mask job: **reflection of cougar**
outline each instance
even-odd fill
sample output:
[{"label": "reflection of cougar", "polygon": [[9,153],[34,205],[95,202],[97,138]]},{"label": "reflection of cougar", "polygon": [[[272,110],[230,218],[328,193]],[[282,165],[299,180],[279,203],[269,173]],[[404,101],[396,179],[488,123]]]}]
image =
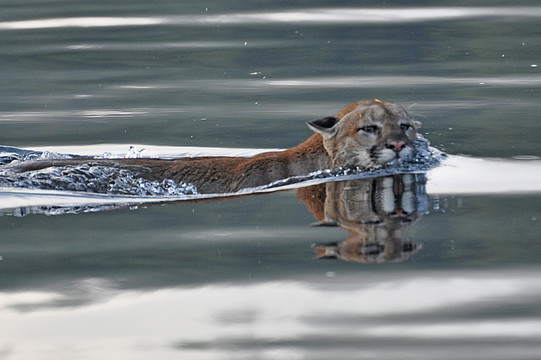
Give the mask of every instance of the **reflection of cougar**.
[{"label": "reflection of cougar", "polygon": [[388,102],[375,100],[352,103],[334,116],[308,122],[309,127],[317,133],[298,146],[284,151],[262,153],[250,158],[213,157],[184,158],[171,160],[142,158],[132,159],[73,159],[43,160],[21,163],[9,167],[20,172],[42,169],[53,166],[74,166],[85,164],[118,167],[129,170],[148,180],[157,180],[172,179],[179,183],[184,182],[194,184],[200,193],[209,193],[232,192],[244,188],[259,186],[293,176],[304,175],[317,170],[341,167],[358,167],[363,168],[376,167],[396,159],[405,157],[412,153],[412,142],[416,137],[416,123],[402,107]]},{"label": "reflection of cougar", "polygon": [[339,243],[320,245],[315,245],[314,250],[319,257],[330,257],[352,262],[388,262],[404,260],[417,251],[419,246],[415,243],[408,240],[407,231],[410,225],[421,217],[417,207],[419,198],[424,195],[422,184],[418,184],[416,178],[422,175],[407,174],[369,179],[360,179],[337,182],[332,182],[298,190],[298,197],[306,203],[316,218],[320,221],[319,225],[339,225],[351,234],[346,240]]}]

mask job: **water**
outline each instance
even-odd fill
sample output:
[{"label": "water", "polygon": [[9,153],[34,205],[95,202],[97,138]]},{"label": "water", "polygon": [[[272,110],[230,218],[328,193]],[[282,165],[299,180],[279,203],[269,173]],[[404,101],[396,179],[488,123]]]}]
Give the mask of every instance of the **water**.
[{"label": "water", "polygon": [[[541,286],[538,280],[541,224],[539,161],[540,8],[536,2],[524,0],[510,5],[464,2],[450,8],[445,2],[420,2],[411,7],[401,3],[312,2],[305,4],[260,1],[250,4],[167,2],[4,2],[0,18],[0,144],[14,148],[77,155],[126,154],[131,146],[165,157],[187,153],[230,151],[238,156],[269,148],[288,148],[311,136],[304,122],[333,114],[352,101],[379,98],[402,104],[423,124],[422,133],[433,145],[451,155],[445,165],[421,174],[369,180],[350,178],[287,184],[280,190],[213,201],[206,199],[154,202],[153,196],[3,187],[0,222],[0,359],[70,358],[305,359],[537,359],[541,350]],[[369,193],[374,202],[359,201]]]}]

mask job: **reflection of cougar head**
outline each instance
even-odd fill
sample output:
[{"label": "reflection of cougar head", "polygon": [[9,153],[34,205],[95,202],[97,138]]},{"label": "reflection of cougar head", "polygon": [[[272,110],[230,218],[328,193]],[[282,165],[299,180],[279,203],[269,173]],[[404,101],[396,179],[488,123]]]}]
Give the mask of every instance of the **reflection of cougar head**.
[{"label": "reflection of cougar head", "polygon": [[[412,223],[419,219],[421,215],[418,211],[418,197],[426,195],[422,191],[422,186],[417,186],[417,179],[420,175],[407,174],[380,178],[348,180],[341,182],[331,182],[320,186],[319,191],[325,195],[316,195],[315,189],[299,191],[299,197],[306,202],[310,209],[322,224],[336,224],[348,231],[351,235],[343,242],[313,246],[318,257],[337,258],[346,261],[368,263],[393,262],[405,260],[421,247],[408,239],[407,230]],[[314,204],[318,199],[324,199],[324,204]]]},{"label": "reflection of cougar head", "polygon": [[335,116],[312,121],[308,123],[311,128],[323,136],[323,144],[332,160],[332,168],[358,166],[362,168],[377,167],[398,158],[405,158],[413,152],[412,143],[416,138],[417,134],[416,130],[417,124],[402,106],[391,103],[374,100],[357,102],[348,106]]}]

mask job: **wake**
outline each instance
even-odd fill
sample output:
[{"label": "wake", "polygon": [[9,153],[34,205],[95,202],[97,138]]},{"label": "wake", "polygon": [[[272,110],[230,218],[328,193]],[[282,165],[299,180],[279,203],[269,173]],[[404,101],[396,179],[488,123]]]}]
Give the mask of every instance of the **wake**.
[{"label": "wake", "polygon": [[84,147],[77,149],[77,154],[44,150],[38,151],[4,146],[0,146],[0,209],[19,209],[6,212],[21,215],[28,213],[63,214],[106,210],[119,207],[134,206],[139,204],[219,198],[292,189],[330,181],[338,181],[355,178],[367,178],[406,173],[422,173],[439,166],[446,157],[443,153],[432,147],[426,139],[420,138],[414,142],[414,156],[408,159],[399,159],[380,168],[374,169],[345,168],[320,170],[306,175],[284,179],[259,187],[242,189],[236,193],[200,194],[193,184],[166,179],[160,182],[146,180],[129,170],[116,167],[86,164],[75,166],[52,167],[38,170],[19,173],[10,169],[7,165],[43,159],[65,159],[81,157],[91,157],[97,159],[152,157],[167,158],[193,156],[250,156],[268,149],[245,149],[189,148],[165,148],[153,147],[151,151],[147,151],[141,146],[131,146],[123,153],[112,153],[104,146],[98,152],[93,148],[85,154]]}]

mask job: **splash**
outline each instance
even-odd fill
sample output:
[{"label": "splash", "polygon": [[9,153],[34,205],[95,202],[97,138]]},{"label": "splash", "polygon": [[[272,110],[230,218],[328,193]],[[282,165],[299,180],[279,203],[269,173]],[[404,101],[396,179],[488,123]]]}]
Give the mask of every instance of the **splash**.
[{"label": "splash", "polygon": [[[0,169],[0,187],[11,187],[52,190],[60,190],[123,195],[146,196],[181,196],[198,194],[197,189],[194,185],[182,182],[179,184],[172,180],[166,179],[160,182],[145,180],[135,173],[128,170],[104,166],[91,166],[87,164],[77,166],[55,167],[21,173],[16,173],[6,169]],[[26,150],[10,147],[0,147],[0,165],[4,165],[32,160],[49,159],[75,158],[79,156],[46,151],[42,152]],[[127,158],[136,158],[141,157],[141,152],[145,149],[139,150],[134,146],[130,146],[129,151],[122,157]],[[95,158],[119,158],[108,152],[103,153]]]},{"label": "splash", "polygon": [[44,151],[45,152],[38,151],[26,150],[13,147],[0,146],[0,166],[6,165],[19,162],[35,160],[44,159],[48,159],[71,158],[76,156],[54,152]]},{"label": "splash", "polygon": [[174,180],[166,179],[160,182],[145,180],[129,170],[103,166],[92,166],[84,164],[79,166],[53,167],[37,171],[31,171],[24,173],[15,173],[5,169],[0,170],[0,186],[11,187],[34,188],[52,190],[60,190],[140,196],[180,196],[197,194],[196,186],[184,183],[177,184]]}]

